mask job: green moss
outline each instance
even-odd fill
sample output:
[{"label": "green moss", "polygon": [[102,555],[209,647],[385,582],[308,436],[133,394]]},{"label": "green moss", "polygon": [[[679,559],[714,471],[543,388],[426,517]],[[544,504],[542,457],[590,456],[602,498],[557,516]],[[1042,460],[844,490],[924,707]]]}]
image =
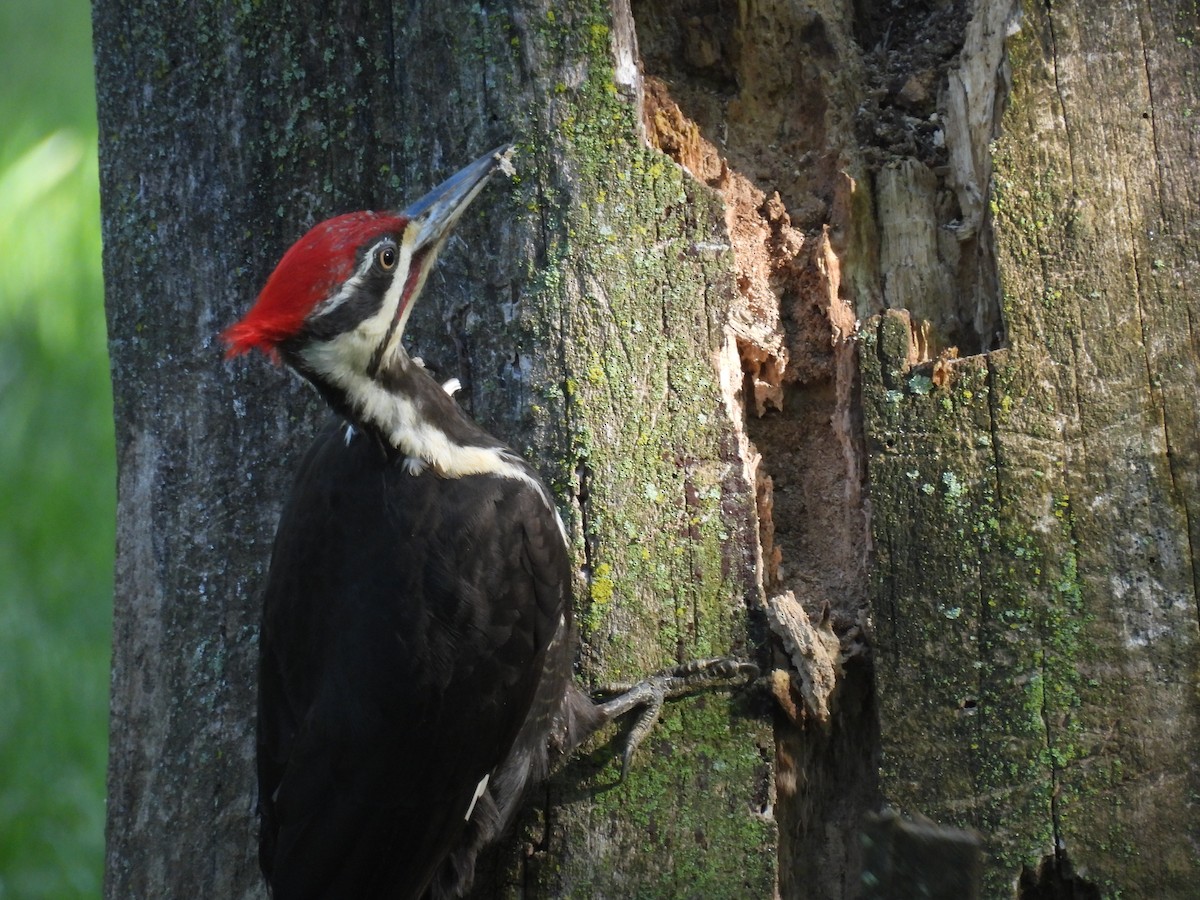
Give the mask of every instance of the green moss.
[{"label": "green moss", "polygon": [[[634,679],[689,658],[724,654],[745,642],[746,571],[731,565],[730,491],[745,489],[727,481],[723,447],[729,438],[715,372],[712,317],[720,318],[731,289],[728,258],[693,252],[724,220],[714,196],[662,156],[639,145],[635,112],[613,83],[609,5],[596,1],[594,10],[561,9],[534,24],[535,53],[546,53],[580,79],[561,79],[549,99],[549,129],[526,137],[519,158],[561,161],[561,165],[524,173],[519,191],[520,215],[560,224],[545,230],[545,267],[532,274],[533,292],[526,305],[553,335],[542,344],[562,347],[563,377],[542,392],[541,428],[566,421],[568,430],[549,466],[575,499],[580,558],[590,564],[586,602],[579,614],[587,676],[597,682]],[[729,697],[719,694],[670,709],[648,740],[626,782],[589,800],[588,818],[635,818],[636,829],[621,828],[610,867],[575,867],[569,857],[538,877],[562,879],[578,895],[627,895],[634,884],[636,896],[766,896],[774,880],[772,825],[750,813],[754,787],[762,782],[761,721],[730,719]]]},{"label": "green moss", "polygon": [[870,451],[868,463],[873,510],[872,529],[878,557],[873,577],[879,646],[884,758],[881,768],[885,797],[903,809],[979,830],[989,838],[988,896],[1003,893],[1022,864],[1038,861],[1055,840],[1051,798],[1057,787],[1053,771],[1079,755],[1059,732],[1056,709],[1072,704],[1074,663],[1082,652],[1065,585],[1072,584],[1068,537],[1045,533],[1037,521],[1039,482],[1025,478],[1014,483],[1000,464],[1006,436],[996,430],[1007,396],[1003,373],[982,358],[964,360],[954,366],[951,384],[924,392],[906,370],[907,330],[902,321],[892,317],[867,325],[863,343],[864,426]]},{"label": "green moss", "polygon": [[[774,851],[773,826],[767,818],[746,814],[742,796],[727,786],[754,782],[762,777],[762,759],[754,725],[742,719],[730,718],[726,705],[706,697],[673,703],[634,758],[629,778],[616,784],[617,760],[595,773],[593,787],[600,790],[633,821],[635,838],[607,849],[610,864],[620,870],[606,873],[599,865],[573,883],[577,896],[597,896],[612,892],[614,884],[626,886],[624,895],[642,898],[756,896],[764,886],[761,873],[771,868]],[[659,844],[659,849],[649,854],[634,843]],[[737,861],[730,871],[713,863],[717,860]],[[730,743],[742,749],[730,754]],[[678,827],[681,821],[689,823],[685,830]]]},{"label": "green moss", "polygon": [[593,633],[600,623],[608,605],[612,602],[614,594],[614,584],[611,576],[611,566],[605,562],[597,566],[590,580],[590,594],[591,604],[588,609],[585,628],[588,633]]}]

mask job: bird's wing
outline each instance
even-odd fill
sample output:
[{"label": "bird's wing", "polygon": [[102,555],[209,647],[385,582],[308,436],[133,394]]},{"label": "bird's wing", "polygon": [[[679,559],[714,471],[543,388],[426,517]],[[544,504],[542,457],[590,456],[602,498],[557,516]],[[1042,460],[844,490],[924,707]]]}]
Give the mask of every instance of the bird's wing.
[{"label": "bird's wing", "polygon": [[505,759],[526,717],[541,675],[546,649],[566,610],[570,566],[555,517],[542,491],[524,479],[489,476],[444,479],[429,471],[415,477],[386,459],[366,439],[347,444],[333,432],[321,439],[307,457],[280,525],[264,602],[258,731],[262,862],[277,898],[346,896],[417,897],[463,830],[482,783]]}]

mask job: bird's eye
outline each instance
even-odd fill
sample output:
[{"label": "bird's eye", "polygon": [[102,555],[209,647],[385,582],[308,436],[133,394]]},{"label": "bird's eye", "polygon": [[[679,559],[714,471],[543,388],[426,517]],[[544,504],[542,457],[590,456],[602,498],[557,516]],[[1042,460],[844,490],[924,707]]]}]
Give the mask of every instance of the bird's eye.
[{"label": "bird's eye", "polygon": [[378,266],[385,271],[390,271],[395,267],[397,260],[397,252],[395,247],[387,246],[377,250],[376,259]]}]

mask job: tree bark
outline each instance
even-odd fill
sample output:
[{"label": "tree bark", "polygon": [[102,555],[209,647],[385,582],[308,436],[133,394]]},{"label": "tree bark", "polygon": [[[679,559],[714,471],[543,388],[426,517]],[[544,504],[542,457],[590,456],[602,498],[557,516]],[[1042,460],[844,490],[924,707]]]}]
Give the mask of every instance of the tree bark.
[{"label": "tree bark", "polygon": [[[257,596],[289,474],[321,413],[315,400],[259,359],[225,364],[216,334],[247,306],[281,252],[315,220],[350,209],[398,207],[478,153],[510,138],[518,143],[516,178],[490,188],[442,259],[414,319],[408,344],[431,365],[464,381],[464,402],[480,421],[539,464],[566,511],[579,561],[578,618],[585,641],[580,676],[588,682],[628,679],[698,656],[753,652],[748,611],[757,602],[753,481],[747,471],[735,388],[722,366],[730,357],[726,321],[734,289],[716,196],[639,142],[639,79],[631,20],[623,5],[543,3],[297,4],[287,10],[230,4],[168,9],[158,0],[119,4],[101,0],[95,6],[107,295],[121,475],[113,672],[107,897],[261,896],[255,861],[252,759]],[[769,738],[760,703],[716,693],[672,705],[621,785],[611,746],[602,740],[537,796],[519,833],[483,868],[478,896],[768,896],[775,881]]]},{"label": "tree bark", "polygon": [[[1007,41],[1012,85],[1007,113],[976,117],[974,145],[950,157],[960,181],[990,155],[995,168],[990,206],[979,221],[993,227],[1008,348],[958,360],[921,350],[916,319],[894,311],[863,326],[862,374],[875,563],[872,579],[882,734],[881,788],[888,801],[905,810],[980,830],[989,852],[986,897],[1071,881],[1077,896],[1189,897],[1197,878],[1197,649],[1197,388],[1196,297],[1186,286],[1198,251],[1191,204],[1200,178],[1189,110],[1195,107],[1196,11],[1193,3],[1025,3],[1021,21],[999,4],[979,4],[966,46]],[[966,107],[1004,86],[1006,72],[992,67],[993,79],[973,80]]]}]

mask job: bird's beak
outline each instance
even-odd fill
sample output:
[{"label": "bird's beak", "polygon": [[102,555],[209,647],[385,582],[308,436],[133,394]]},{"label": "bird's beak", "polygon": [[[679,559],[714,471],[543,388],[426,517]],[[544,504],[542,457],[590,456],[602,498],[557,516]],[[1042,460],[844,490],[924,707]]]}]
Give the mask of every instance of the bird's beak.
[{"label": "bird's beak", "polygon": [[499,168],[511,174],[512,168],[510,160],[514,145],[509,144],[498,147],[464,168],[401,212],[410,222],[409,229],[415,229],[413,255],[430,250],[436,251],[468,206]]},{"label": "bird's beak", "polygon": [[463,213],[498,168],[512,174],[511,156],[514,148],[509,144],[500,146],[467,166],[399,213],[407,222],[402,240],[404,249],[410,254],[410,262],[392,320],[368,367],[368,375],[373,378],[387,355],[403,333],[414,299],[419,295],[429,272],[446,238]]}]

